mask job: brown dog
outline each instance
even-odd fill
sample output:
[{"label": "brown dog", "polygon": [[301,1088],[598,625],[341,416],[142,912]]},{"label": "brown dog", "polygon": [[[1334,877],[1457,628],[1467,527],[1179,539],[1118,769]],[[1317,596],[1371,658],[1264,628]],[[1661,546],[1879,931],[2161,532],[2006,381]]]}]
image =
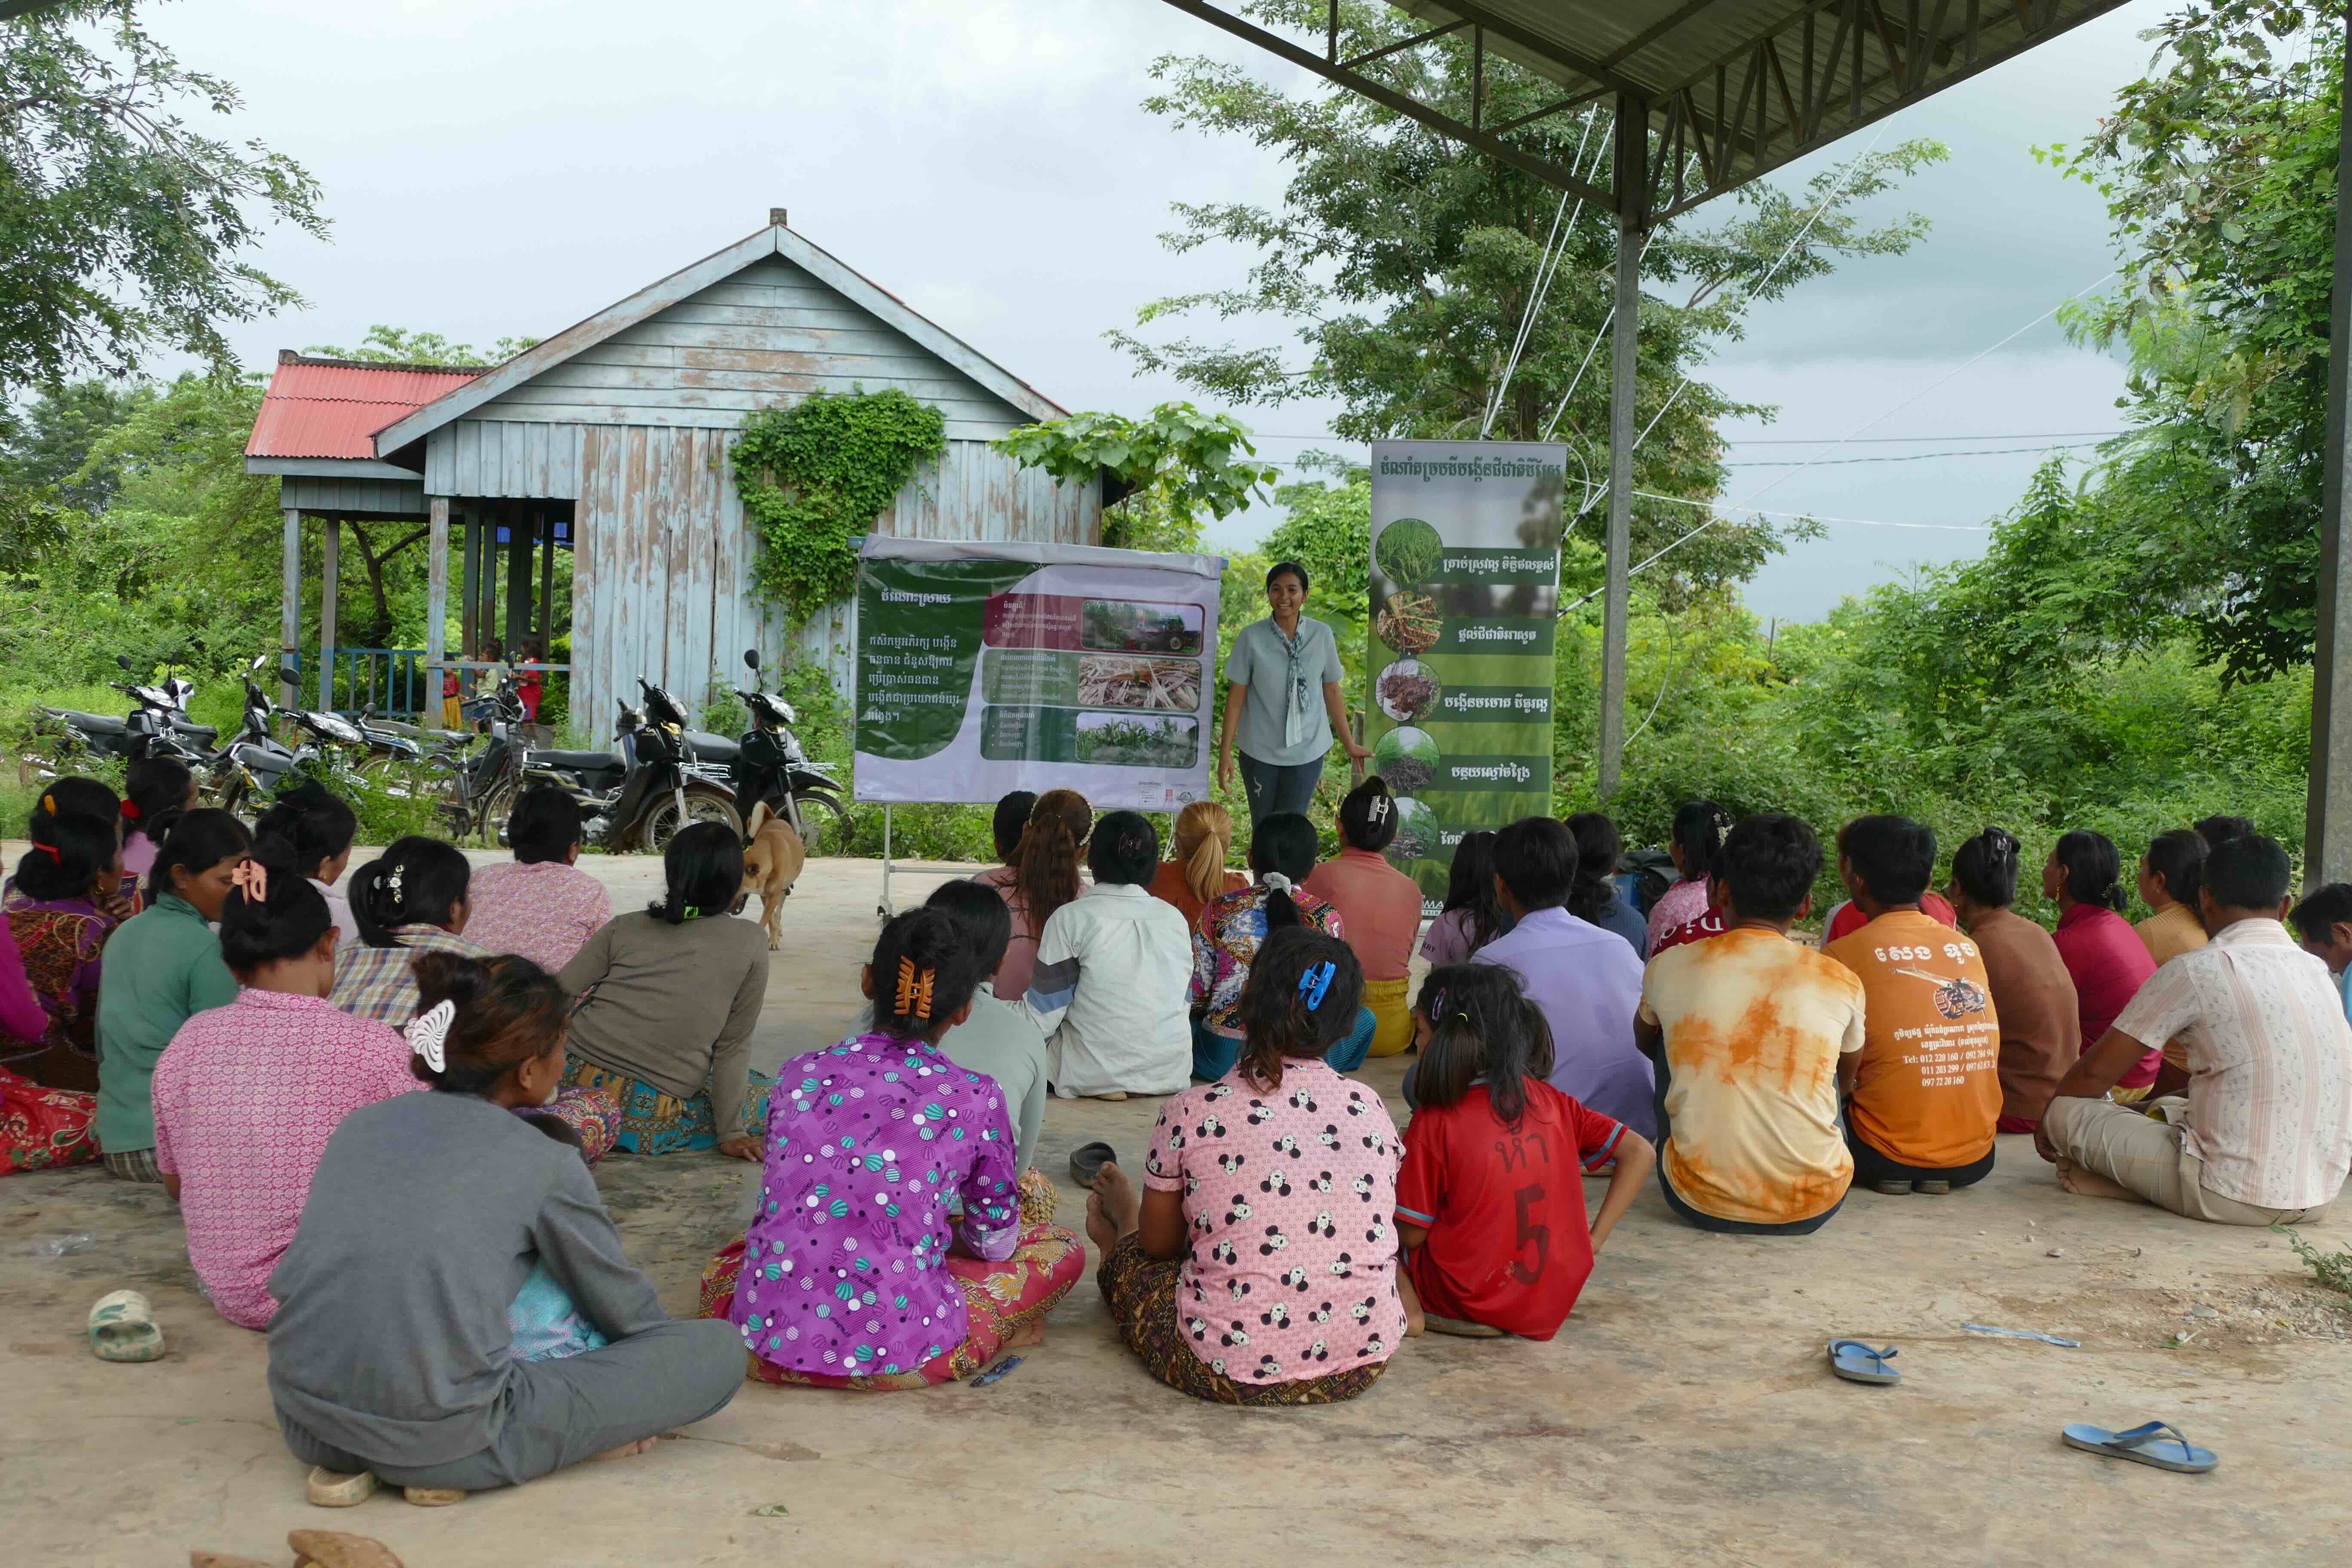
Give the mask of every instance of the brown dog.
[{"label": "brown dog", "polygon": [[783,904],[804,865],[806,856],[803,841],[786,819],[773,815],[764,801],[756,805],[746,826],[744,894],[760,893],[763,906],[761,922],[767,933],[771,952],[781,948],[781,916]]}]

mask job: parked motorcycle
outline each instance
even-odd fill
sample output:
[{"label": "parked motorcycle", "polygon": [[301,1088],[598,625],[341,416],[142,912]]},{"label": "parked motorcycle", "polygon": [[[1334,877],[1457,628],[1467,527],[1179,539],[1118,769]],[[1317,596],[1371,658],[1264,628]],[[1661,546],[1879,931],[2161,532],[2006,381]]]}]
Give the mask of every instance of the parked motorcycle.
[{"label": "parked motorcycle", "polygon": [[[195,767],[205,762],[218,733],[213,727],[194,724],[186,718],[186,708],[195,690],[193,681],[169,674],[161,683],[117,682],[109,684],[132,700],[134,708],[126,718],[42,705],[34,710],[35,747],[19,758],[20,783],[28,785],[58,777],[83,756],[114,757],[129,763],[159,755],[175,756]],[[117,655],[117,665],[129,676],[134,668],[127,656]]]},{"label": "parked motorcycle", "polygon": [[551,782],[572,790],[583,807],[587,842],[617,851],[641,847],[659,854],[684,826],[703,821],[723,822],[740,836],[743,824],[719,763],[732,761],[735,743],[718,736],[687,730],[685,713],[669,693],[640,675],[641,708],[620,707],[615,746],[610,752],[533,749],[521,754],[525,782]]},{"label": "parked motorcycle", "polygon": [[[281,711],[256,678],[268,658],[260,654],[252,660],[244,678],[245,702],[239,733],[210,760],[210,779],[203,791],[212,803],[251,824],[284,785],[295,778],[298,766],[321,755],[319,745],[308,740],[289,748],[273,736],[273,721]],[[280,679],[291,681],[297,673],[289,668],[280,670]],[[335,722],[349,730],[348,722],[336,718]]]},{"label": "parked motorcycle", "polygon": [[792,727],[797,723],[797,713],[783,697],[761,690],[758,650],[747,649],[742,658],[752,674],[751,688],[737,692],[749,710],[751,723],[739,742],[730,768],[737,813],[747,822],[761,802],[795,829],[810,856],[842,853],[848,844],[851,826],[848,812],[839,796],[840,784],[826,766],[809,760]]}]

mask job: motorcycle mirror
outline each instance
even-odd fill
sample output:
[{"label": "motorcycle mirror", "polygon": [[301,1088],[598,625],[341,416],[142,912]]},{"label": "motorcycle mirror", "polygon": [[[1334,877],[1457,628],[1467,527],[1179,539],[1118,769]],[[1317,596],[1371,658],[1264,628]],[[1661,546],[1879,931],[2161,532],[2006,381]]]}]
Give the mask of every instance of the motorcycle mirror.
[{"label": "motorcycle mirror", "polygon": [[267,658],[266,654],[258,654],[254,657],[248,668],[252,670],[257,671],[264,666]]},{"label": "motorcycle mirror", "polygon": [[758,671],[761,667],[761,661],[757,649],[747,649],[743,656],[744,663],[753,671]]},{"label": "motorcycle mirror", "polygon": [[289,684],[299,685],[301,672],[290,663],[279,666],[278,674],[280,680]]},{"label": "motorcycle mirror", "polygon": [[126,673],[131,672],[133,668],[132,665],[127,655],[118,654],[116,658],[116,664]]}]

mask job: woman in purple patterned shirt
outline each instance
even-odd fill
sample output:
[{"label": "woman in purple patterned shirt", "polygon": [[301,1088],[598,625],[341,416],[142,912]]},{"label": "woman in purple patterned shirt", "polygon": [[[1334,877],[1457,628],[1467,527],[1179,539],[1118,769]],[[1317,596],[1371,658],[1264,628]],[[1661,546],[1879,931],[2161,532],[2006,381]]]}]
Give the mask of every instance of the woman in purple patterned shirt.
[{"label": "woman in purple patterned shirt", "polygon": [[986,976],[964,932],[940,910],[904,911],[885,927],[861,984],[875,1005],[871,1030],[783,1064],[771,1099],[761,1197],[747,1237],[722,1251],[705,1273],[701,1314],[734,1321],[751,1355],[751,1375],[762,1381],[877,1390],[923,1386],[973,1376],[1004,1350],[1042,1341],[1044,1319],[1083,1273],[1084,1245],[1070,1229],[1022,1223],[1016,1146],[1005,1098],[994,1079],[958,1067],[938,1050],[940,1037],[968,1016],[975,988]]}]

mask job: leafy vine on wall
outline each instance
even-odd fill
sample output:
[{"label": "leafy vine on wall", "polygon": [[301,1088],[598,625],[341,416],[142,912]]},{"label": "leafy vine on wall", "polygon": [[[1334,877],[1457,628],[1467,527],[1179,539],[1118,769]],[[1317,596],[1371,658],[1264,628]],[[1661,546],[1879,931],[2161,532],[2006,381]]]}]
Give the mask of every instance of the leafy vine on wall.
[{"label": "leafy vine on wall", "polygon": [[732,455],[735,481],[747,517],[759,531],[763,545],[754,567],[755,586],[799,621],[850,594],[856,580],[856,542],[922,465],[942,456],[946,443],[942,413],[897,389],[870,394],[856,387],[847,394],[815,393],[793,407],[758,411],[747,417]]}]

